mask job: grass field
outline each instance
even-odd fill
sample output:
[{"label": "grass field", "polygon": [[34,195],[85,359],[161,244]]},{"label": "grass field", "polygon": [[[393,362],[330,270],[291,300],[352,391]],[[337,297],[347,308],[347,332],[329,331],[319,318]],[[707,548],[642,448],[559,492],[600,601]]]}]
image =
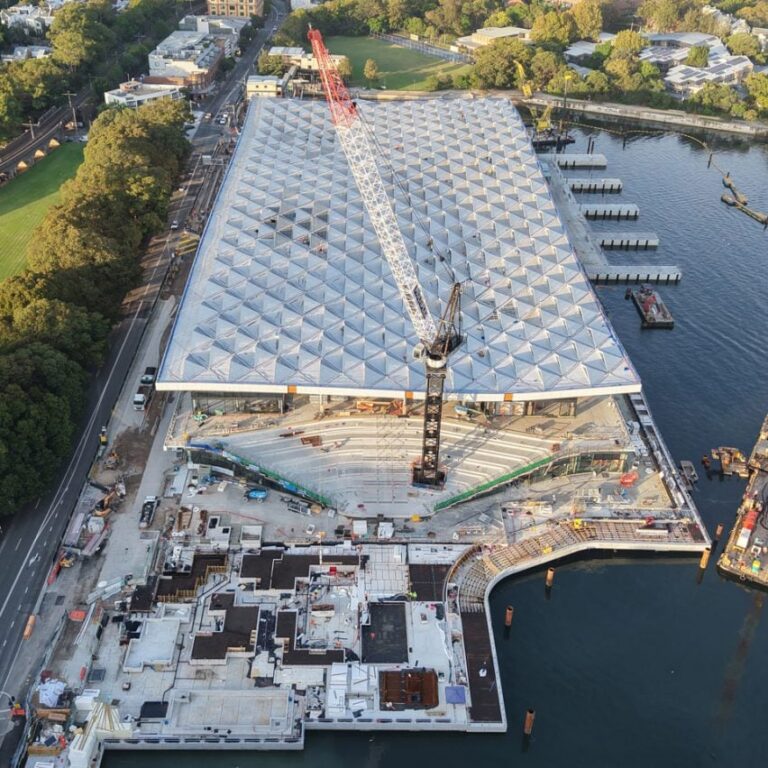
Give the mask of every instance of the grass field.
[{"label": "grass field", "polygon": [[17,273],[25,266],[26,248],[34,230],[42,220],[48,208],[57,202],[62,183],[74,175],[83,158],[83,145],[79,143],[67,143],[54,150],[50,156],[40,161],[29,170],[17,177],[0,189],[0,280]]},{"label": "grass field", "polygon": [[426,79],[432,75],[452,75],[465,73],[471,70],[471,65],[450,62],[435,58],[410,49],[367,37],[351,37],[338,36],[328,38],[327,45],[330,53],[345,55],[349,58],[352,68],[352,85],[361,86],[368,85],[363,76],[365,61],[370,58],[375,59],[380,75],[375,87],[384,87],[395,90],[424,90]]}]

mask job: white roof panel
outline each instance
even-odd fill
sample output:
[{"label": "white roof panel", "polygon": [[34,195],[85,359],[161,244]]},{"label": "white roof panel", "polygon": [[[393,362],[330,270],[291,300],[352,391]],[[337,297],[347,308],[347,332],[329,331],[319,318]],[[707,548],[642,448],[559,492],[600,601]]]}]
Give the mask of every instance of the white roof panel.
[{"label": "white roof panel", "polygon": [[[417,340],[334,131],[325,102],[266,98],[252,102],[236,150],[201,241],[158,380],[159,389],[243,392],[288,391],[336,394],[423,392],[423,364],[413,359],[412,349]],[[451,290],[450,266],[463,287],[462,314],[465,342],[451,355],[447,396],[486,399],[565,396],[640,390],[639,380],[573,252],[520,117],[508,99],[484,98],[363,103],[360,108],[377,141],[380,171],[433,314],[438,318]]]}]

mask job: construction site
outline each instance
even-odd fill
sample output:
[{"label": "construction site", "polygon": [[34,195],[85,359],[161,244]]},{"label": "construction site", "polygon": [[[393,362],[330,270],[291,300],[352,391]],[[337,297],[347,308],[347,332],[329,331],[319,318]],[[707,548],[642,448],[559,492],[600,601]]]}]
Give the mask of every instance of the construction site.
[{"label": "construction site", "polygon": [[[154,333],[163,352],[149,415],[153,446],[133,482],[122,481],[119,453],[105,446],[65,541],[72,558],[96,558],[90,590],[66,621],[47,665],[46,700],[54,720],[41,719],[38,755],[65,755],[74,768],[93,765],[107,749],[300,749],[312,729],[504,731],[507,723],[499,671],[488,597],[500,578],[591,551],[701,553],[710,539],[648,409],[637,373],[614,332],[570,241],[523,123],[509,100],[475,97],[354,104],[323,55],[322,39],[312,39],[329,104],[319,100],[254,98],[204,231],[169,334],[161,324]],[[71,740],[56,727],[62,716],[78,725]]]}]

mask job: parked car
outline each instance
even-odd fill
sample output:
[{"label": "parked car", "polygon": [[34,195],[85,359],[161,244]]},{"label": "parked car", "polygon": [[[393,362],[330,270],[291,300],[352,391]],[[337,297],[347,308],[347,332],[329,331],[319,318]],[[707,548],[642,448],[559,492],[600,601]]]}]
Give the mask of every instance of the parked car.
[{"label": "parked car", "polygon": [[175,231],[179,229],[179,224],[178,220],[173,220],[170,226],[170,231]]}]

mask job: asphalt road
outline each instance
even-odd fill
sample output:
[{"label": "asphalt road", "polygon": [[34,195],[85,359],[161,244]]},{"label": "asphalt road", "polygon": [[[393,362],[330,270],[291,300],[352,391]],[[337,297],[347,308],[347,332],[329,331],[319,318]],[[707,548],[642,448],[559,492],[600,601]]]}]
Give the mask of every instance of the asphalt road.
[{"label": "asphalt road", "polygon": [[[234,129],[211,122],[202,123],[193,142],[193,153],[189,165],[193,177],[185,185],[183,194],[176,194],[170,208],[169,220],[178,220],[180,227],[179,233],[167,232],[153,239],[144,263],[148,278],[144,285],[131,293],[124,304],[127,310],[123,320],[114,328],[106,360],[92,381],[88,394],[85,414],[79,427],[77,441],[70,460],[54,482],[50,491],[6,521],[0,545],[0,680],[0,691],[19,696],[28,671],[14,668],[26,622],[33,611],[59,550],[60,542],[98,449],[98,434],[102,425],[106,426],[140,344],[165,276],[171,252],[206,178],[200,160],[211,141],[214,145],[224,136],[229,136]],[[224,83],[202,108],[216,114],[222,109],[234,106],[242,97],[242,84],[272,28],[285,16],[277,5],[261,30]],[[0,708],[7,706],[7,700],[4,696],[0,698]],[[1,752],[6,756],[10,745],[5,743]]]}]

